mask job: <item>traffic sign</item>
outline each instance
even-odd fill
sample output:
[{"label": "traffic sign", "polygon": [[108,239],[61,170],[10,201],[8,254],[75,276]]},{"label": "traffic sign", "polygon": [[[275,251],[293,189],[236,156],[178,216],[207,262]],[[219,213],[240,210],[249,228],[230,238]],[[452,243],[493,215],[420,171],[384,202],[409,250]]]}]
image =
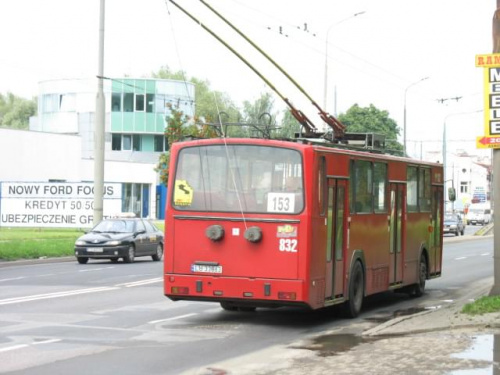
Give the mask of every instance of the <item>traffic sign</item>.
[{"label": "traffic sign", "polygon": [[500,136],[489,136],[491,137],[485,136],[481,136],[483,137],[477,137],[476,140],[476,147],[479,148],[500,148]]}]

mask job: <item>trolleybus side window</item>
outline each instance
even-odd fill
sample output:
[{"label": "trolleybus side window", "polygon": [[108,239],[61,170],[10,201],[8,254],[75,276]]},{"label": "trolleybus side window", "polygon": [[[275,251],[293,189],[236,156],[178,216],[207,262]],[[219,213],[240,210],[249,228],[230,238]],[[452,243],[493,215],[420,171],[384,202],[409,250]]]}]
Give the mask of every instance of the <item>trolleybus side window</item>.
[{"label": "trolleybus side window", "polygon": [[407,168],[407,206],[408,212],[430,212],[431,208],[431,172],[429,168],[417,168],[415,165]]},{"label": "trolleybus side window", "polygon": [[387,164],[383,163],[374,163],[374,180],[373,191],[374,207],[375,213],[386,213],[387,211]]},{"label": "trolleybus side window", "polygon": [[408,167],[407,170],[407,208],[408,212],[418,212],[418,180],[417,167]]},{"label": "trolleybus side window", "polygon": [[351,202],[353,203],[353,207],[351,207],[351,211],[358,213],[371,213],[373,210],[373,194],[372,196],[373,179],[372,162],[360,160],[354,160],[351,165],[351,177],[354,177],[351,186]]},{"label": "trolleybus side window", "polygon": [[326,160],[324,156],[321,156],[319,160],[318,183],[318,202],[320,210],[320,213],[322,216],[325,215],[327,203],[327,200],[325,196],[325,192],[327,187],[326,184]]},{"label": "trolleybus side window", "polygon": [[421,212],[431,212],[431,172],[429,168],[419,168],[419,206]]}]

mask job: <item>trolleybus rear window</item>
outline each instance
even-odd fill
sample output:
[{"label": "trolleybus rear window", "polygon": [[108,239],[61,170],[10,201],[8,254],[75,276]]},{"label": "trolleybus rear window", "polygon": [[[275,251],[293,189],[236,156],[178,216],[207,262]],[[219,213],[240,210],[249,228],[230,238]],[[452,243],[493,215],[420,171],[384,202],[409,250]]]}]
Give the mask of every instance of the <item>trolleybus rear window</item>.
[{"label": "trolleybus rear window", "polygon": [[297,150],[264,146],[234,145],[210,145],[184,148],[179,153],[174,179],[174,191],[172,195],[172,204],[177,210],[192,211],[254,212],[261,213],[295,214],[301,212],[304,207],[302,160],[301,155]]}]

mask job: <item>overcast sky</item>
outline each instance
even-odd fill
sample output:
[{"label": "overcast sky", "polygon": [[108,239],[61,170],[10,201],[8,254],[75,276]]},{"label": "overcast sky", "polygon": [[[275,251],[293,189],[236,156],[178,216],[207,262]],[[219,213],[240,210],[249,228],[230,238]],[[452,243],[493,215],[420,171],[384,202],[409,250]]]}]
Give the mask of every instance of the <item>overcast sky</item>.
[{"label": "overcast sky", "polygon": [[[325,60],[328,66],[328,90],[326,111],[342,113],[356,103],[363,107],[372,104],[385,111],[402,127],[406,93],[408,151],[416,157],[420,157],[420,150],[441,149],[443,123],[447,123],[449,150],[462,147],[475,152],[475,137],[483,134],[483,114],[476,111],[483,109],[483,85],[481,69],[475,67],[475,54],[491,53],[491,22],[496,0],[261,0],[206,0],[236,25],[283,67],[322,108],[324,95]],[[130,76],[144,77],[166,64],[173,70],[183,69],[189,76],[207,79],[215,89],[225,92],[237,102],[256,99],[261,93],[271,91],[260,78],[205,31],[183,14],[170,2],[163,0],[106,0],[105,53],[105,75],[113,77]],[[49,79],[93,77],[97,74],[99,0],[26,0],[0,1],[0,34],[2,38],[2,52],[0,56],[0,93],[10,92],[28,98],[38,94],[38,82]],[[300,109],[307,113],[318,127],[321,123],[309,101],[276,70],[259,56],[197,0],[178,0],[178,2],[240,52]],[[280,100],[276,98],[278,108],[284,108]]]}]

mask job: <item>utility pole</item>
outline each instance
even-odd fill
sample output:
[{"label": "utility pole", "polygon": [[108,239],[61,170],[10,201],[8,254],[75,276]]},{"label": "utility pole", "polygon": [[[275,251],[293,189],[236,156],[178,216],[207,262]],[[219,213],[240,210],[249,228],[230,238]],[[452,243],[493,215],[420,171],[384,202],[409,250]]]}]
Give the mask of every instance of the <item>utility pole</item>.
[{"label": "utility pole", "polygon": [[96,111],[95,118],[94,141],[94,195],[93,224],[95,225],[101,221],[103,217],[103,203],[104,181],[104,158],[105,154],[104,149],[105,117],[105,99],[103,90],[104,52],[104,31],[105,9],[105,0],[100,0],[99,42],[98,67],[98,88],[96,98]]},{"label": "utility pole", "polygon": [[[492,162],[493,182],[492,184],[493,188],[493,203],[492,207],[494,210],[493,226],[494,242],[494,285],[489,295],[500,295],[500,203],[497,211],[497,202],[500,202],[500,149],[493,149],[493,158]],[[500,0],[496,0],[496,10],[493,17],[492,25],[493,47],[493,53],[500,53]]]}]

